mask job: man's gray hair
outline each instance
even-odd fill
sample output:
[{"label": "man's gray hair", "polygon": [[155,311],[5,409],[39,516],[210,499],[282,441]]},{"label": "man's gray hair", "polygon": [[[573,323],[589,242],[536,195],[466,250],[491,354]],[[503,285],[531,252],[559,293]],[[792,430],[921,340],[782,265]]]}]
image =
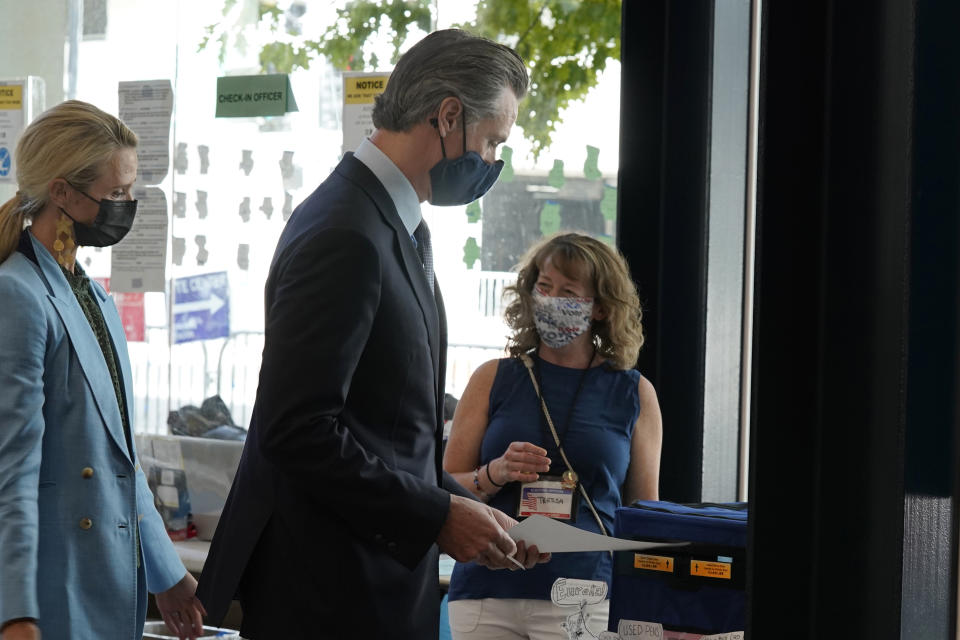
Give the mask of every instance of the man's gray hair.
[{"label": "man's gray hair", "polygon": [[433,114],[445,98],[453,96],[459,98],[464,107],[465,123],[500,115],[497,108],[504,87],[509,87],[519,100],[526,94],[529,83],[527,71],[520,56],[511,48],[457,29],[448,29],[431,33],[416,44],[401,57],[390,77],[385,91],[376,98],[372,116],[375,127],[392,131],[407,131]]}]

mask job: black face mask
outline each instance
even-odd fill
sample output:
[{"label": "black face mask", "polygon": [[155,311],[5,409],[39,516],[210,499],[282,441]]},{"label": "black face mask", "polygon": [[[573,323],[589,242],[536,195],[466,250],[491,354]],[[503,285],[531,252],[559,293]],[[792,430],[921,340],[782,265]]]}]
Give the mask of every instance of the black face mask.
[{"label": "black face mask", "polygon": [[103,247],[115,245],[126,236],[132,226],[137,210],[137,200],[129,200],[117,201],[104,199],[99,201],[82,191],[73,187],[86,197],[99,205],[98,214],[92,224],[81,223],[63,209],[59,209],[74,222],[74,231],[77,244],[81,246]]},{"label": "black face mask", "polygon": [[[439,136],[443,157],[430,171],[432,195],[429,202],[434,205],[444,206],[468,204],[484,195],[496,181],[504,164],[502,159],[488,165],[478,152],[466,150],[466,138],[465,117],[461,116],[463,131],[463,154],[452,160],[446,157],[443,137]],[[436,118],[430,120],[432,126],[438,129],[438,122]]]}]

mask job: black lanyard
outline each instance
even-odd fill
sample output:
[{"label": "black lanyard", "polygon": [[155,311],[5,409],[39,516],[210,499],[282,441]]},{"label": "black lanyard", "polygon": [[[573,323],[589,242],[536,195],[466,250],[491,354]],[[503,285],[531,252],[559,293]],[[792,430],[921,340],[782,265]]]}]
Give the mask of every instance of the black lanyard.
[{"label": "black lanyard", "polygon": [[[585,381],[586,376],[589,371],[596,356],[596,347],[594,347],[591,357],[581,374],[574,394],[571,402],[571,406],[567,414],[562,431],[557,431],[557,439],[566,434],[572,420],[577,400]],[[544,388],[539,365],[540,357],[537,353],[535,358],[533,358],[533,365],[535,376],[537,380],[537,387],[536,391],[538,399],[542,406],[546,406],[545,400],[541,395]],[[547,441],[549,442],[553,441],[552,435],[550,429],[543,411],[541,409],[541,422],[545,432],[548,436]]]}]

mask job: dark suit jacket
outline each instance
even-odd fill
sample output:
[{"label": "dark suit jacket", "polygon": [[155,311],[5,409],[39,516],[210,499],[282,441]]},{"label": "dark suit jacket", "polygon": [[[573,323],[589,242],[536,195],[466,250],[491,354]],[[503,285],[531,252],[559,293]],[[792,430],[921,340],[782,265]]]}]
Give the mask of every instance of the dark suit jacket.
[{"label": "dark suit jacket", "polygon": [[214,624],[222,620],[231,599],[239,595],[244,611],[243,636],[257,639],[278,637],[345,638],[360,632],[363,637],[436,638],[439,612],[436,539],[449,511],[449,491],[471,495],[440,469],[446,336],[440,290],[431,293],[415,248],[386,190],[366,166],[348,153],[331,175],[293,213],[279,241],[266,285],[265,347],[249,435],[200,580],[198,594]]}]

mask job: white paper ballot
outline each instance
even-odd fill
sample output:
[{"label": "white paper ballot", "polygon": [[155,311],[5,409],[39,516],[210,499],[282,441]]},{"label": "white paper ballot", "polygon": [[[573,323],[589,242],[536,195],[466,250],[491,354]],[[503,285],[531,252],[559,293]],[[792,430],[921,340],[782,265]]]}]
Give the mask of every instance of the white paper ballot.
[{"label": "white paper ballot", "polygon": [[623,550],[639,550],[658,547],[681,546],[687,543],[658,543],[615,538],[582,530],[554,519],[534,514],[506,532],[516,541],[524,541],[527,547],[536,545],[540,553],[579,552]]}]

